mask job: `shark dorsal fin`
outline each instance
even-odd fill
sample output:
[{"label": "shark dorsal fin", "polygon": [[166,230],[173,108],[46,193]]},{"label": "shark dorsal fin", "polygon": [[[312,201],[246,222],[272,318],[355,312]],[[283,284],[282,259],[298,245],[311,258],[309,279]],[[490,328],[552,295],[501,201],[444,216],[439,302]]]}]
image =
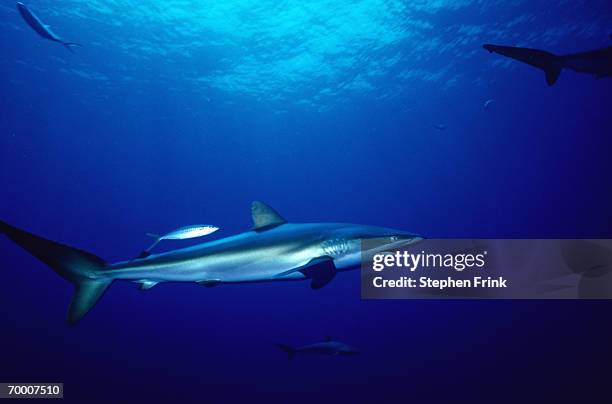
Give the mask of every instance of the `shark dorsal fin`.
[{"label": "shark dorsal fin", "polygon": [[274,209],[262,202],[258,201],[254,201],[251,206],[251,210],[253,223],[253,230],[259,231],[264,230],[286,223],[286,220],[277,213]]}]

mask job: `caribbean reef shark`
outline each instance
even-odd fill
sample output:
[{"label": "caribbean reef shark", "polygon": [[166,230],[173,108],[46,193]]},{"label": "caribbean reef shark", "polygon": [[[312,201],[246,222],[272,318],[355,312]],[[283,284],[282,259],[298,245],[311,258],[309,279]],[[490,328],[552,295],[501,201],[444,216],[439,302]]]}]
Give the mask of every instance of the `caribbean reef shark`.
[{"label": "caribbean reef shark", "polygon": [[288,223],[272,208],[261,202],[255,201],[251,206],[253,226],[252,230],[232,236],[189,247],[113,264],[109,264],[93,254],[46,239],[17,228],[0,221],[0,231],[74,285],[75,291],[68,311],[67,322],[73,324],[79,321],[95,304],[114,280],[126,280],[138,282],[144,291],[161,282],[194,282],[204,286],[212,286],[224,283],[258,282],[265,281],[286,281],[310,279],[312,289],[318,289],[330,282],[339,271],[359,267],[361,259],[361,241],[376,238],[379,242],[368,253],[373,253],[391,250],[422,240],[419,236],[406,232],[373,226],[326,223],[308,223],[304,224]]},{"label": "caribbean reef shark", "polygon": [[28,25],[37,33],[42,37],[49,40],[63,44],[68,50],[74,53],[72,46],[82,46],[79,44],[65,41],[58,36],[51,30],[49,26],[44,24],[38,17],[21,2],[17,2],[16,5],[19,12]]},{"label": "caribbean reef shark", "polygon": [[316,343],[299,347],[293,347],[289,345],[277,343],[276,347],[287,353],[289,359],[293,359],[296,354],[304,355],[305,354],[326,355],[335,356],[341,355],[342,356],[349,356],[359,354],[359,351],[341,342],[335,341],[331,337],[327,336],[324,342]]},{"label": "caribbean reef shark", "polygon": [[522,62],[541,69],[544,71],[547,84],[550,86],[554,85],[558,78],[562,69],[566,68],[579,73],[585,73],[594,75],[598,79],[612,76],[612,46],[596,50],[564,55],[555,55],[546,51],[536,49],[486,44],[482,46],[490,52],[496,53]]}]

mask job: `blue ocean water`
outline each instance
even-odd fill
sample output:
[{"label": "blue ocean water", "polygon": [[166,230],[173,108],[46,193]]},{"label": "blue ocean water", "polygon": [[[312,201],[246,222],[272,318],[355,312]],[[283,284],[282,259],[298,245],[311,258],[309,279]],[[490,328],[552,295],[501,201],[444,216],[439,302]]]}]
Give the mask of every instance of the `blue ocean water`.
[{"label": "blue ocean water", "polygon": [[[161,232],[192,223],[213,223],[222,229],[210,237],[224,237],[250,228],[250,201],[263,199],[291,221],[364,223],[408,230],[430,237],[612,237],[611,187],[612,81],[564,70],[555,86],[547,87],[541,71],[484,51],[483,42],[533,47],[561,54],[611,46],[612,6],[608,1],[390,1],[222,1],[32,0],[26,4],[61,37],[84,45],[71,54],[62,45],[41,39],[24,23],[11,0],[0,2],[0,74],[0,219],[36,233],[94,253],[111,262],[133,257],[151,242],[144,233]],[[447,401],[469,396],[474,401],[534,401],[591,397],[607,389],[602,366],[609,367],[609,302],[438,301],[361,301],[358,271],[341,274],[322,290],[312,291],[305,282],[202,287],[185,284],[164,284],[142,293],[135,284],[116,282],[82,323],[70,328],[63,321],[73,287],[5,238],[0,240],[0,381],[64,382],[66,399],[72,402],[115,402],[142,401],[215,402],[268,400],[364,402],[376,400]],[[362,350],[358,357],[301,357],[291,361],[272,345],[277,342],[299,345],[322,340],[326,334]],[[167,248],[185,245],[166,241]]]}]

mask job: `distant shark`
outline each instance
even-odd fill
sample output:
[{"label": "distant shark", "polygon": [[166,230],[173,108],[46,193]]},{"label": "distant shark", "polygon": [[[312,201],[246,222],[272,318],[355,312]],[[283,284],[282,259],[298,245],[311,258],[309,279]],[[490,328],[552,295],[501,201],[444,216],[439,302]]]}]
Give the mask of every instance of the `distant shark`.
[{"label": "distant shark", "polygon": [[343,343],[334,340],[329,336],[324,340],[326,341],[298,347],[294,347],[284,344],[275,344],[278,348],[287,353],[289,359],[293,359],[296,354],[304,355],[305,354],[311,355],[313,354],[317,355],[344,356],[349,356],[359,354],[359,351]]},{"label": "distant shark", "polygon": [[143,290],[149,289],[161,282],[191,282],[206,286],[230,283],[274,281],[286,281],[310,279],[312,289],[319,289],[331,281],[338,271],[360,266],[362,240],[377,239],[379,247],[367,251],[373,253],[391,250],[422,240],[419,236],[398,230],[362,225],[327,223],[314,223],[300,224],[288,223],[272,208],[261,202],[254,201],[251,208],[254,226],[251,231],[185,248],[109,265],[100,258],[90,253],[49,240],[17,228],[0,221],[0,231],[74,285],[75,292],[68,311],[67,321],[71,324],[78,322],[94,305],[114,280],[128,280],[140,283]]},{"label": "distant shark", "polygon": [[541,69],[544,71],[547,84],[551,86],[556,82],[562,69],[570,69],[580,73],[585,73],[594,75],[598,79],[612,76],[612,46],[605,48],[595,50],[564,55],[555,55],[546,51],[536,49],[488,44],[482,46],[490,52],[496,53],[522,62]]},{"label": "distant shark", "polygon": [[72,47],[82,45],[75,43],[71,42],[67,42],[62,39],[53,32],[48,25],[46,25],[30,10],[21,2],[17,2],[16,5],[19,12],[28,25],[43,38],[63,44],[68,50],[74,53]]}]

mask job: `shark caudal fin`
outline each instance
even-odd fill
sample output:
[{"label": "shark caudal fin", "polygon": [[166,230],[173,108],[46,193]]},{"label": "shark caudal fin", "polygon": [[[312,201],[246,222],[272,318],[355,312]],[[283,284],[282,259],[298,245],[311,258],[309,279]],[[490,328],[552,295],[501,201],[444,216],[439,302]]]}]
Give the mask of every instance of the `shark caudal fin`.
[{"label": "shark caudal fin", "polygon": [[544,71],[547,84],[550,86],[554,85],[560,74],[562,67],[559,61],[560,58],[552,53],[536,49],[496,45],[490,44],[486,44],[482,47],[490,52],[499,54],[522,62],[541,69]]},{"label": "shark caudal fin", "polygon": [[77,323],[96,303],[113,280],[100,279],[96,276],[106,265],[104,261],[95,255],[38,236],[12,226],[0,221],[0,234],[4,234],[17,244],[51,268],[62,277],[72,283],[75,287],[75,292],[68,311],[67,321],[70,325]]},{"label": "shark caudal fin", "polygon": [[82,45],[77,43],[69,42],[62,42],[62,43],[71,53],[75,53],[73,47],[82,47]]},{"label": "shark caudal fin", "polygon": [[279,343],[276,343],[275,346],[281,350],[288,354],[288,359],[290,359],[290,360],[294,358],[296,352],[294,348],[288,345]]},{"label": "shark caudal fin", "polygon": [[548,67],[544,69],[545,76],[547,84],[550,86],[554,85],[558,79],[561,72],[561,68],[554,66],[548,66]]}]

